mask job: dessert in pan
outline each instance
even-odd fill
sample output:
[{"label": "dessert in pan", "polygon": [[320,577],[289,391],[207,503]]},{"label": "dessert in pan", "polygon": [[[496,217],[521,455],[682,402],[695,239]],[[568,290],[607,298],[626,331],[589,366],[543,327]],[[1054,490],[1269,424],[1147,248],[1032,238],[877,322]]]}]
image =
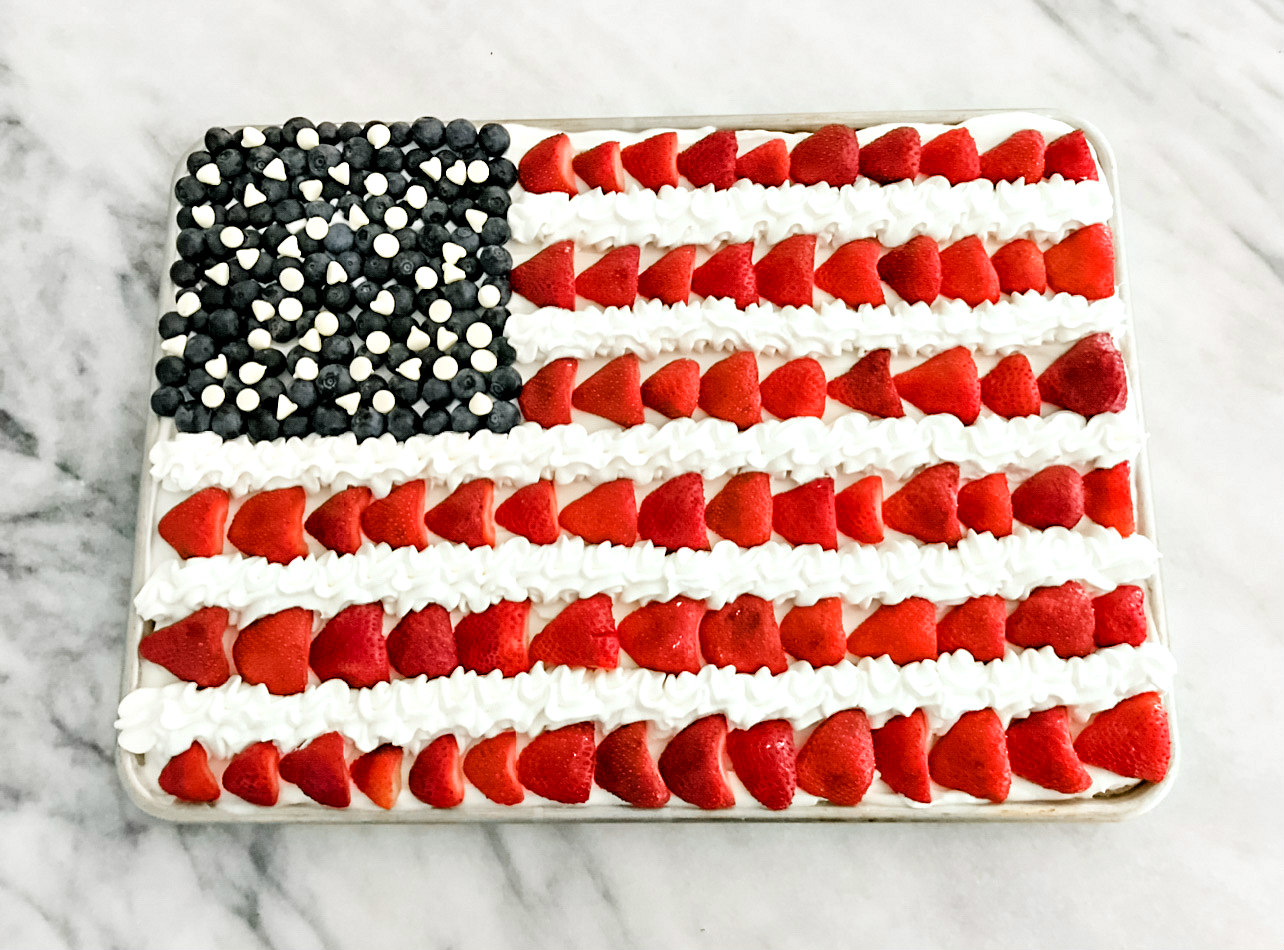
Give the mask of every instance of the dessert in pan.
[{"label": "dessert in pan", "polygon": [[1171,658],[1162,639],[1155,549],[1138,493],[1144,434],[1136,401],[1128,310],[1116,284],[1115,203],[1093,137],[1045,115],[1007,112],[951,123],[835,123],[793,132],[720,127],[589,132],[461,119],[211,129],[175,184],[177,226],[160,337],[126,690],[117,724],[126,778],[143,806],[174,818],[563,816],[1046,817],[1091,801],[1104,807],[1169,774]]}]

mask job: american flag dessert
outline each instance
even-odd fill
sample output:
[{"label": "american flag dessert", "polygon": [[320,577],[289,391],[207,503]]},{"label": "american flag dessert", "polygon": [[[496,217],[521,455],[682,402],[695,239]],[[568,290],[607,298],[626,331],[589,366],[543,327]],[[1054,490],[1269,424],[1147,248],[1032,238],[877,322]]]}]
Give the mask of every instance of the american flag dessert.
[{"label": "american flag dessert", "polygon": [[1085,131],[1043,115],[1006,112],[945,124],[826,125],[799,132],[723,128],[578,131],[453,119],[209,129],[177,179],[174,242],[159,343],[128,689],[118,709],[119,747],[150,800],[185,816],[280,813],[503,815],[662,810],[685,815],[908,815],[1119,795],[1169,774],[1172,658],[1155,630],[1157,549],[1138,523],[1135,469],[1145,440],[1132,383],[1130,320],[1117,285],[1113,196]]}]

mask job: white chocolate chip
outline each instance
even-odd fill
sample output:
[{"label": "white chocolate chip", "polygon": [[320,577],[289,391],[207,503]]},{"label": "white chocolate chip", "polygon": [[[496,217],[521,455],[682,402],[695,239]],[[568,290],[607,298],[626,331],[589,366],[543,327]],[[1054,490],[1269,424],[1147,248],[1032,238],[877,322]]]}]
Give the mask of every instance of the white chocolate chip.
[{"label": "white chocolate chip", "polygon": [[302,316],[303,310],[302,303],[296,298],[288,297],[281,300],[278,306],[278,312],[281,317],[287,321],[292,322],[298,319]]},{"label": "white chocolate chip", "polygon": [[199,310],[201,306],[199,295],[192,291],[185,291],[178,299],[176,303],[176,311],[183,317],[189,316]]},{"label": "white chocolate chip", "polygon": [[438,379],[444,381],[450,381],[458,374],[458,365],[455,359],[447,355],[437,358],[433,365],[433,375]]},{"label": "white chocolate chip", "polygon": [[267,368],[261,363],[254,361],[248,361],[240,367],[238,375],[242,383],[252,386],[260,381],[264,376]]},{"label": "white chocolate chip", "polygon": [[400,251],[400,243],[396,236],[390,233],[385,232],[376,236],[373,242],[373,249],[379,256],[388,259],[397,255]]},{"label": "white chocolate chip", "polygon": [[477,416],[484,416],[490,413],[493,407],[493,401],[489,395],[481,392],[477,392],[469,399],[468,406],[470,412]]},{"label": "white chocolate chip", "polygon": [[484,211],[474,208],[470,208],[465,211],[464,215],[467,222],[474,232],[480,233],[486,222],[488,217]]},{"label": "white chocolate chip", "polygon": [[247,342],[254,350],[263,350],[272,346],[272,339],[268,330],[261,327],[257,327],[249,332],[247,336]]},{"label": "white chocolate chip", "polygon": [[[306,218],[298,218],[287,223],[285,226],[288,232],[292,235],[296,235],[304,229],[306,225]],[[301,256],[301,254],[296,254],[292,256]]]},{"label": "white chocolate chip", "polygon": [[287,175],[286,169],[281,159],[278,157],[272,159],[265,167],[262,173],[265,177],[280,181],[287,181]]},{"label": "white chocolate chip", "polygon": [[227,262],[221,262],[213,267],[206,270],[205,273],[213,282],[221,286],[226,286],[229,280],[230,273],[230,269]]},{"label": "white chocolate chip", "polygon": [[429,306],[428,311],[428,315],[434,322],[443,323],[449,319],[453,311],[450,302],[442,298],[432,302]]},{"label": "white chocolate chip", "polygon": [[432,340],[430,336],[417,326],[412,326],[409,332],[406,343],[407,347],[412,351],[419,352],[427,348],[431,345]]},{"label": "white chocolate chip", "polygon": [[318,364],[310,357],[305,356],[299,359],[295,365],[293,376],[297,379],[304,380],[316,380],[319,371]]},{"label": "white chocolate chip", "polygon": [[320,144],[319,134],[315,128],[305,127],[300,129],[296,136],[296,143],[298,147],[304,150],[311,150]]},{"label": "white chocolate chip", "polygon": [[241,143],[243,147],[250,148],[260,147],[266,143],[266,138],[260,130],[254,127],[248,126],[242,129]]},{"label": "white chocolate chip", "polygon": [[420,168],[426,176],[435,181],[442,177],[442,165],[439,157],[434,156],[429,159],[420,163]]},{"label": "white chocolate chip", "polygon": [[287,267],[282,270],[278,278],[278,280],[282,288],[292,293],[301,290],[305,283],[302,273],[297,268],[291,267]]},{"label": "white chocolate chip", "polygon": [[471,355],[470,360],[472,367],[478,371],[484,373],[492,372],[497,366],[497,358],[492,352],[486,349],[477,349]]},{"label": "white chocolate chip", "polygon": [[467,179],[467,170],[463,160],[456,160],[450,167],[445,170],[445,175],[449,180],[458,185],[463,185]]},{"label": "white chocolate chip", "polygon": [[[216,216],[214,209],[209,205],[200,205],[192,208],[192,214],[194,222],[202,228],[210,228],[215,224]],[[247,207],[252,205],[249,199],[251,185],[247,187],[245,203]],[[259,201],[254,201],[253,204],[259,203]]]},{"label": "white chocolate chip", "polygon": [[201,401],[207,408],[214,409],[222,405],[226,395],[222,387],[217,385],[212,384],[206,386],[201,393]]},{"label": "white chocolate chip", "polygon": [[280,256],[297,258],[301,259],[302,256],[296,235],[292,234],[278,245],[277,251]]},{"label": "white chocolate chip", "polygon": [[354,204],[350,206],[346,216],[349,224],[353,229],[358,229],[369,224],[371,221],[360,204]]},{"label": "white chocolate chip", "polygon": [[470,325],[466,332],[466,338],[468,343],[476,348],[482,348],[486,346],[491,342],[493,335],[489,326],[483,322],[479,321]]},{"label": "white chocolate chip", "polygon": [[405,209],[393,204],[384,214],[384,224],[392,230],[399,230],[405,228],[409,222],[409,218]]},{"label": "white chocolate chip", "polygon": [[458,340],[458,335],[444,327],[440,327],[437,333],[437,346],[439,350],[445,351],[450,349]]},{"label": "white chocolate chip", "polygon": [[366,346],[373,354],[380,355],[386,353],[392,344],[390,338],[386,332],[377,330],[370,333],[366,338]]},{"label": "white chocolate chip", "polygon": [[311,179],[300,182],[299,189],[305,201],[312,202],[318,200],[321,196],[323,189],[323,184],[320,180],[314,179]]},{"label": "white chocolate chip", "polygon": [[248,271],[254,267],[259,259],[260,253],[259,248],[242,248],[236,252],[235,256],[239,265],[244,269]]},{"label": "white chocolate chip", "polygon": [[327,266],[326,275],[327,284],[345,283],[348,279],[347,273],[343,266],[336,260],[331,260]]},{"label": "white chocolate chip", "polygon": [[339,330],[339,322],[337,317],[332,313],[325,310],[318,312],[314,320],[314,327],[322,336],[332,336]]},{"label": "white chocolate chip", "polygon": [[490,284],[486,284],[479,288],[477,295],[479,305],[484,308],[491,308],[499,305],[501,299],[501,295],[498,287]]},{"label": "white chocolate chip", "polygon": [[381,149],[390,143],[390,131],[387,126],[381,123],[375,123],[366,131],[366,138],[375,149]]},{"label": "white chocolate chip", "polygon": [[428,200],[428,195],[426,190],[422,185],[414,184],[407,188],[404,197],[406,203],[417,210],[425,207]]},{"label": "white chocolate chip", "polygon": [[475,183],[483,183],[489,178],[489,165],[483,160],[479,159],[475,159],[467,165],[467,179]]},{"label": "white chocolate chip", "polygon": [[250,412],[258,408],[260,401],[259,394],[253,389],[246,388],[240,391],[236,397],[236,406],[244,412]]},{"label": "white chocolate chip", "polygon": [[438,277],[436,273],[432,268],[425,266],[421,266],[416,270],[415,275],[416,285],[421,289],[427,290],[435,287],[438,282]]},{"label": "white chocolate chip", "polygon": [[422,361],[419,357],[414,357],[405,360],[398,366],[396,372],[406,378],[414,381],[418,381],[421,375]]},{"label": "white chocolate chip", "polygon": [[372,172],[365,178],[365,189],[368,194],[375,196],[380,196],[385,194],[387,190],[387,178],[381,172]]},{"label": "white chocolate chip", "polygon": [[360,393],[356,392],[352,392],[341,397],[336,398],[335,403],[347,411],[349,415],[354,415],[358,409],[360,404]]},{"label": "white chocolate chip", "polygon": [[238,248],[243,245],[245,238],[244,232],[240,228],[233,226],[227,226],[220,233],[220,240],[222,244],[230,249]]},{"label": "white chocolate chip", "polygon": [[396,401],[391,391],[385,389],[377,391],[372,398],[372,405],[375,410],[381,413],[385,414],[395,408]]},{"label": "white chocolate chip", "polygon": [[447,284],[455,282],[466,278],[465,272],[454,264],[446,263],[442,269],[443,282]]},{"label": "white chocolate chip", "polygon": [[249,182],[246,187],[242,201],[247,208],[256,206],[265,202],[267,198],[262,191],[255,186],[253,182]]},{"label": "white chocolate chip", "polygon": [[453,242],[445,242],[442,246],[441,251],[443,259],[446,263],[453,264],[462,258],[467,254],[466,250],[460,245]]},{"label": "white chocolate chip", "polygon": [[211,376],[217,379],[224,379],[228,374],[228,362],[225,354],[221,354],[216,357],[209,360],[204,364],[205,371]]},{"label": "white chocolate chip", "polygon": [[395,300],[390,291],[383,289],[376,296],[369,305],[370,309],[375,312],[384,315],[388,315],[392,314],[395,308]]},{"label": "white chocolate chip", "polygon": [[312,352],[317,352],[321,349],[322,343],[321,336],[314,326],[306,332],[300,340],[300,345]]},{"label": "white chocolate chip", "polygon": [[367,379],[372,375],[374,367],[371,361],[367,357],[359,356],[353,359],[349,368],[349,372],[353,380],[357,382],[361,382]]},{"label": "white chocolate chip", "polygon": [[176,336],[163,340],[160,347],[163,352],[168,355],[181,357],[185,351],[187,339],[186,335],[181,334]]},{"label": "white chocolate chip", "polygon": [[221,182],[221,174],[216,164],[211,162],[203,165],[195,172],[195,178],[202,183],[212,186],[218,186]]},{"label": "white chocolate chip", "polygon": [[321,241],[326,237],[329,231],[329,223],[323,218],[319,216],[314,216],[307,219],[305,227],[305,232],[307,236],[316,241]]},{"label": "white chocolate chip", "polygon": [[350,167],[346,161],[328,169],[328,174],[332,179],[341,184],[347,186],[350,182]]},{"label": "white chocolate chip", "polygon": [[264,322],[272,318],[276,312],[274,307],[269,301],[261,299],[257,299],[251,302],[251,309],[255,318],[261,322]]},{"label": "white chocolate chip", "polygon": [[298,407],[296,403],[292,402],[285,394],[279,394],[278,399],[276,417],[279,420],[283,420],[293,413]]}]

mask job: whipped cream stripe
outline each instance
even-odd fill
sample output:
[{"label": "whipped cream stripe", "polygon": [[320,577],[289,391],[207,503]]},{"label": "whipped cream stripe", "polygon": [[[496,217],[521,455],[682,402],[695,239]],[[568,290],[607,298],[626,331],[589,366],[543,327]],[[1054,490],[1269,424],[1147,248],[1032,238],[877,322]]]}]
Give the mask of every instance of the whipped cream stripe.
[{"label": "whipped cream stripe", "polygon": [[511,315],[504,333],[523,363],[567,357],[581,359],[634,353],[646,361],[664,354],[745,350],[784,357],[827,356],[885,348],[910,355],[929,354],[960,345],[985,353],[1001,353],[1024,347],[1071,343],[1094,332],[1123,333],[1128,320],[1119,296],[1092,301],[1068,293],[1041,295],[1032,291],[972,307],[960,300],[940,298],[932,304],[899,302],[853,308],[835,301],[808,308],[758,303],[739,310],[730,298],[707,299],[672,305],[640,298],[632,307],[595,307],[572,311],[550,306]]},{"label": "whipped cream stripe", "polygon": [[1072,531],[1057,527],[1038,532],[1023,530],[1000,539],[988,534],[969,534],[954,547],[898,539],[875,546],[849,544],[833,551],[772,541],[748,550],[724,540],[707,551],[669,551],[647,542],[625,547],[564,537],[550,545],[535,545],[519,537],[491,549],[441,543],[421,550],[372,545],[348,556],[329,552],[280,564],[234,554],[167,562],[150,574],[134,601],[137,612],[144,620],[171,623],[204,606],[222,606],[236,613],[241,624],[290,607],[304,607],[331,617],[349,605],[381,601],[388,612],[399,617],[430,603],[475,612],[501,600],[568,601],[604,592],[627,603],[666,601],[682,595],[702,600],[716,608],[748,592],[772,601],[809,604],[831,595],[856,604],[899,602],[914,595],[945,605],[988,593],[1019,601],[1036,587],[1078,580],[1103,591],[1153,575],[1158,556],[1151,539],[1093,525]]},{"label": "whipped cream stripe", "polygon": [[228,756],[255,741],[270,740],[289,750],[322,733],[338,730],[364,752],[386,742],[414,750],[445,732],[483,738],[510,729],[526,735],[589,719],[609,730],[626,723],[645,720],[670,733],[701,717],[723,712],[733,727],[743,728],[768,719],[785,719],[804,729],[843,709],[864,708],[876,728],[893,716],[924,708],[935,731],[946,727],[967,711],[993,707],[1004,721],[1056,705],[1073,706],[1084,715],[1104,710],[1139,692],[1170,689],[1173,675],[1172,655],[1158,643],[1137,646],[1114,646],[1081,658],[1061,659],[1048,647],[981,664],[964,651],[898,668],[886,657],[817,668],[799,662],[781,675],[736,673],[732,667],[704,667],[699,673],[672,675],[639,669],[593,672],[565,667],[543,668],[509,678],[462,671],[431,680],[421,677],[356,690],[336,679],[291,696],[272,696],[263,685],[250,686],[237,677],[220,687],[200,689],[189,683],[137,689],[123,697],[118,710],[119,745],[130,753],[175,755],[199,739],[215,756]]}]

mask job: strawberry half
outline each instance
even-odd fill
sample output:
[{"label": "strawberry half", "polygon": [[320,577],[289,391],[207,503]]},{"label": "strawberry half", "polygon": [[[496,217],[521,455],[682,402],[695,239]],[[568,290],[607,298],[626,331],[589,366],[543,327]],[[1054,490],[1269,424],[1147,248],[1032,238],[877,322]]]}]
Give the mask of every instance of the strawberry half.
[{"label": "strawberry half", "polygon": [[789,178],[790,160],[787,146],[783,139],[776,138],[768,141],[737,158],[735,169],[737,178],[746,179],[757,184],[772,187],[783,185]]},{"label": "strawberry half", "polygon": [[959,480],[959,467],[953,463],[942,463],[924,470],[915,476],[898,491],[884,500],[882,508],[883,521],[886,526],[928,543],[954,544],[963,537],[962,527],[957,516],[957,503]]},{"label": "strawberry half", "polygon": [[1001,292],[1005,294],[1018,294],[1030,291],[1042,294],[1047,290],[1047,280],[1043,254],[1032,240],[1019,239],[1010,242],[997,250],[991,257],[991,263],[998,278]]},{"label": "strawberry half", "polygon": [[522,785],[541,797],[565,804],[579,804],[587,801],[591,790],[594,771],[595,751],[595,728],[592,722],[584,722],[541,733],[528,743],[517,758],[517,774]]},{"label": "strawberry half", "polygon": [[752,352],[743,351],[733,354],[707,368],[701,380],[698,406],[711,416],[733,422],[741,431],[761,421],[761,396],[756,358]]},{"label": "strawberry half", "polygon": [[1084,510],[1088,517],[1101,526],[1114,528],[1124,537],[1132,535],[1136,529],[1131,483],[1130,462],[1124,461],[1111,468],[1094,470],[1083,476]]},{"label": "strawberry half", "polygon": [[673,478],[651,491],[638,507],[637,530],[642,539],[671,550],[686,548],[698,550],[710,550],[704,519],[704,502],[702,477],[697,473],[688,473]]},{"label": "strawberry half", "polygon": [[817,545],[826,550],[835,550],[838,546],[833,478],[826,477],[814,480],[798,487],[774,496],[772,523],[774,530],[793,545]]},{"label": "strawberry half", "polygon": [[1039,416],[1042,405],[1042,398],[1037,380],[1027,357],[1021,353],[1014,353],[1002,358],[980,381],[980,398],[985,406],[998,415],[1009,419],[1024,416]]},{"label": "strawberry half", "polygon": [[547,666],[558,665],[591,669],[614,669],[618,666],[620,645],[612,612],[611,598],[605,594],[598,594],[574,602],[567,606],[534,637],[528,647],[531,663],[542,662]]},{"label": "strawberry half", "polygon": [[669,305],[688,302],[691,289],[696,250],[694,245],[685,245],[673,249],[657,260],[638,276],[637,292],[642,296]]},{"label": "strawberry half", "polygon": [[742,673],[753,673],[764,667],[774,676],[783,673],[788,666],[772,604],[757,596],[745,593],[720,609],[706,611],[700,626],[700,645],[705,660],[714,666],[723,667],[729,666]]},{"label": "strawberry half", "polygon": [[881,605],[854,630],[847,641],[848,651],[857,656],[879,657],[886,655],[897,665],[904,665],[922,660],[935,659],[937,655],[936,606],[931,602],[919,597],[912,597],[898,603]]},{"label": "strawberry half", "polygon": [[409,771],[407,785],[412,795],[417,799],[435,808],[453,808],[462,803],[464,795],[464,785],[461,772],[458,742],[454,735],[446,734],[435,739],[422,749],[415,759]]},{"label": "strawberry half", "polygon": [[577,194],[573,171],[572,148],[569,136],[564,133],[559,133],[542,140],[525,153],[519,161],[518,172],[519,182],[526,191],[536,193],[562,192],[572,196]]},{"label": "strawberry half", "polygon": [[228,531],[228,539],[243,555],[263,557],[272,563],[287,563],[297,558],[307,556],[308,548],[303,536],[303,517],[307,494],[301,485],[269,491],[261,492],[246,499],[234,517]]},{"label": "strawberry half", "polygon": [[770,540],[772,529],[772,499],[770,489],[770,477],[764,473],[751,473],[734,475],[708,503],[705,510],[705,523],[710,530],[741,547],[754,547]]},{"label": "strawberry half", "polygon": [[320,804],[336,808],[348,808],[351,799],[349,773],[345,755],[345,739],[337,732],[329,732],[314,739],[306,745],[281,757],[279,764],[279,774],[281,778],[299,787],[307,796]]},{"label": "strawberry half", "polygon": [[1023,719],[1014,719],[1008,727],[1006,741],[1011,770],[1016,775],[1042,787],[1066,794],[1072,794],[1084,791],[1092,785],[1092,779],[1075,753],[1070,733],[1068,711],[1064,705],[1032,713]]},{"label": "strawberry half", "polygon": [[666,804],[671,796],[650,753],[647,722],[639,721],[620,727],[605,737],[596,749],[594,777],[598,786],[633,806],[643,808],[657,808]]},{"label": "strawberry half", "polygon": [[815,668],[837,664],[846,657],[846,633],[843,627],[842,603],[836,596],[822,599],[811,605],[793,607],[780,622],[780,637],[783,648],[794,657],[809,663]]},{"label": "strawberry half", "polygon": [[692,272],[690,290],[699,296],[707,298],[728,298],[734,301],[737,308],[742,309],[758,301],[755,270],[752,263],[753,243],[748,243],[728,245],[715,253]]},{"label": "strawberry half", "polygon": [[1012,494],[1012,512],[1016,519],[1034,528],[1045,529],[1055,526],[1073,528],[1084,515],[1084,497],[1082,479],[1073,468],[1063,465],[1055,465],[1041,470],[1021,483]]},{"label": "strawberry half", "polygon": [[907,303],[933,302],[940,293],[941,281],[941,265],[939,248],[932,239],[920,234],[901,246],[889,250],[879,259],[877,267],[879,276]]},{"label": "strawberry half", "polygon": [[622,149],[621,156],[623,166],[645,189],[658,190],[666,185],[675,187],[679,184],[677,136],[676,132],[662,132]]},{"label": "strawberry half", "polygon": [[627,479],[619,479],[598,486],[563,508],[559,516],[559,522],[562,528],[592,544],[606,543],[628,546],[633,544],[637,537],[637,507],[633,483]]},{"label": "strawberry half", "polygon": [[500,601],[483,611],[466,615],[456,625],[455,636],[456,648],[460,664],[464,669],[483,674],[498,670],[507,678],[530,669],[526,643],[526,632],[530,602]]},{"label": "strawberry half", "polygon": [[1074,130],[1056,139],[1047,145],[1044,156],[1046,177],[1058,174],[1070,181],[1098,180],[1097,167],[1088,142],[1082,130]]},{"label": "strawberry half", "polygon": [[551,481],[544,480],[519,488],[495,509],[494,520],[499,526],[536,544],[550,544],[557,540],[559,533],[555,487]]},{"label": "strawberry half", "polygon": [[365,688],[390,679],[389,663],[383,630],[384,622],[383,605],[379,602],[349,606],[329,620],[312,643],[309,656],[310,665],[321,680],[340,679],[353,688]]},{"label": "strawberry half", "polygon": [[918,173],[928,176],[943,176],[953,185],[977,179],[981,176],[981,166],[977,146],[969,130],[962,127],[957,127],[939,135],[922,146]]},{"label": "strawberry half", "polygon": [[729,188],[736,181],[736,158],[737,148],[736,133],[732,130],[718,130],[706,136],[677,155],[677,169],[694,187],[699,188],[711,184],[717,189]]},{"label": "strawberry half", "polygon": [[219,785],[208,765],[208,757],[205,748],[197,742],[193,742],[188,749],[171,758],[162,769],[158,778],[159,788],[183,802],[214,802],[220,797]]},{"label": "strawberry half", "polygon": [[767,720],[749,728],[732,730],[727,737],[727,749],[735,774],[757,801],[770,810],[783,810],[791,804],[797,786],[795,745],[792,725],[787,720]]},{"label": "strawberry half", "polygon": [[1007,613],[1005,600],[995,595],[985,595],[971,598],[948,611],[936,624],[936,648],[939,656],[961,650],[967,651],[976,660],[984,662],[1000,659],[1004,656],[1006,644],[1005,635]]},{"label": "strawberry half", "polygon": [[1045,401],[1085,416],[1122,411],[1127,402],[1127,380],[1122,357],[1109,333],[1097,333],[1083,338],[1051,364],[1038,379],[1040,393]]},{"label": "strawberry half", "polygon": [[543,366],[535,375],[525,382],[518,401],[523,417],[545,428],[571,423],[572,393],[578,364],[576,360],[568,358],[558,358]]},{"label": "strawberry half", "polygon": [[1083,763],[1105,769],[1116,774],[1156,782],[1162,781],[1167,774],[1171,759],[1171,738],[1168,718],[1158,692],[1148,692],[1134,696],[1095,716],[1074,741],[1074,749]]},{"label": "strawberry half", "polygon": [[803,357],[784,364],[768,375],[760,384],[761,405],[778,418],[783,419],[799,417],[822,417],[825,411],[827,383],[823,369],[818,361],[810,357]]},{"label": "strawberry half", "polygon": [[402,617],[386,638],[386,648],[391,665],[401,675],[408,678],[423,676],[430,678],[450,675],[459,665],[449,613],[440,605],[430,604],[420,610],[411,612]]},{"label": "strawberry half", "polygon": [[864,305],[882,306],[885,302],[882,282],[879,276],[878,263],[883,250],[881,245],[876,239],[868,238],[849,242],[836,249],[815,272],[814,279],[815,286],[853,307]]},{"label": "strawberry half", "polygon": [[920,708],[909,715],[895,717],[873,732],[872,740],[876,765],[881,778],[894,791],[914,801],[925,803],[931,803],[931,784],[928,765],[927,746],[928,731],[926,716]]},{"label": "strawberry half", "polygon": [[217,556],[223,552],[224,530],[229,504],[229,494],[221,488],[209,487],[197,492],[169,510],[158,522],[158,534],[183,558]]},{"label": "strawberry half", "polygon": [[995,473],[963,485],[959,490],[957,510],[959,521],[965,526],[979,533],[989,532],[996,537],[1005,537],[1011,534],[1013,517],[1011,496],[1005,474]]},{"label": "strawberry half", "polygon": [[401,748],[390,744],[384,744],[371,751],[360,756],[351,764],[350,771],[352,781],[363,794],[379,807],[389,811],[394,805],[401,791],[401,771],[403,752]]},{"label": "strawberry half", "polygon": [[727,782],[723,762],[727,739],[727,724],[724,716],[720,714],[698,719],[669,740],[658,761],[659,772],[668,788],[682,800],[705,810],[714,810],[732,807],[735,803],[734,795]]},{"label": "strawberry half", "polygon": [[361,515],[373,500],[372,490],[365,486],[352,486],[332,496],[310,514],[304,523],[305,531],[330,550],[346,554],[355,554],[362,544]]},{"label": "strawberry half", "polygon": [[1033,648],[1052,647],[1057,656],[1064,658],[1087,655],[1093,651],[1095,620],[1091,599],[1080,583],[1072,581],[1059,586],[1036,588],[1008,617],[1006,623],[1006,639],[1017,646]]},{"label": "strawberry half", "polygon": [[862,801],[873,780],[875,767],[875,759],[872,734],[866,714],[861,709],[851,709],[835,713],[816,727],[798,752],[796,764],[798,787],[835,805],[854,806]]},{"label": "strawberry half", "polygon": [[383,498],[371,502],[361,514],[361,526],[366,536],[374,543],[386,543],[393,547],[412,546],[422,551],[427,545],[427,534],[424,523],[424,501],[426,493],[426,483],[422,480],[415,480],[395,487]]},{"label": "strawberry half", "polygon": [[228,626],[229,612],[222,607],[205,607],[172,625],[157,630],[142,639],[139,645],[139,655],[144,659],[162,666],[180,679],[205,687],[222,685],[231,675],[223,644],[224,634]]},{"label": "strawberry half", "polygon": [[980,156],[981,176],[995,183],[1022,181],[1029,183],[1041,181],[1044,176],[1045,139],[1037,130],[1022,130],[1014,133],[1008,138]]},{"label": "strawberry half", "polygon": [[247,683],[264,685],[273,695],[287,695],[301,692],[307,687],[309,678],[309,654],[315,617],[309,609],[293,607],[260,618],[238,632],[232,651],[236,670]]},{"label": "strawberry half", "polygon": [[642,385],[640,392],[643,405],[659,412],[668,418],[688,418],[693,415],[698,405],[700,382],[700,365],[693,359],[683,358],[671,361],[651,375]]},{"label": "strawberry half", "polygon": [[905,180],[912,180],[918,175],[922,148],[920,135],[916,129],[907,126],[893,129],[862,147],[860,151],[860,170],[863,175],[882,184]]},{"label": "strawberry half", "polygon": [[574,309],[576,293],[574,269],[574,244],[571,239],[551,244],[511,270],[510,279],[512,291],[524,297],[537,307],[555,307],[563,309]]},{"label": "strawberry half", "polygon": [[983,709],[964,713],[950,730],[936,741],[929,754],[929,771],[932,779],[944,787],[962,791],[974,797],[999,802],[1006,800],[1012,782],[1003,726],[993,709]]},{"label": "strawberry half", "polygon": [[612,249],[576,277],[575,288],[578,295],[607,307],[630,307],[637,297],[638,272],[641,249],[634,245],[627,245]]},{"label": "strawberry half", "polygon": [[252,744],[239,752],[230,760],[222,775],[223,787],[230,793],[252,804],[267,807],[275,805],[279,797],[279,765],[281,756],[275,744],[269,741],[261,741]]},{"label": "strawberry half", "polygon": [[634,611],[620,621],[617,632],[621,647],[641,667],[667,673],[698,672],[700,668],[699,637],[700,623],[706,610],[703,602],[682,598],[665,602],[651,603]]},{"label": "strawberry half", "polygon": [[899,418],[904,416],[903,405],[890,372],[890,350],[880,349],[869,352],[844,374],[830,381],[827,388],[828,395],[851,408],[882,418]]},{"label": "strawberry half", "polygon": [[516,734],[508,730],[493,737],[481,740],[471,747],[464,756],[462,768],[467,779],[490,800],[503,805],[516,805],[524,800],[525,794],[517,775],[516,757]]},{"label": "strawberry half", "polygon": [[578,410],[607,419],[624,428],[644,423],[644,411],[640,387],[640,375],[639,360],[636,354],[627,353],[608,362],[577,387],[572,396],[572,405]]},{"label": "strawberry half", "polygon": [[1077,230],[1044,253],[1048,287],[1055,291],[1084,296],[1089,299],[1104,299],[1113,295],[1115,288],[1115,266],[1112,231],[1106,224],[1096,224]]},{"label": "strawberry half", "polygon": [[861,543],[876,544],[884,540],[882,512],[883,496],[883,485],[880,476],[872,475],[859,480],[837,495],[835,501],[836,524],[838,529],[848,536]]},{"label": "strawberry half", "polygon": [[755,265],[755,280],[758,296],[778,306],[806,307],[813,303],[813,272],[815,268],[816,236],[809,234],[798,234],[786,238],[775,245]]},{"label": "strawberry half", "polygon": [[1121,585],[1114,590],[1093,599],[1092,604],[1094,615],[1094,642],[1099,648],[1122,644],[1140,646],[1147,638],[1147,628],[1143,589],[1134,585]]},{"label": "strawberry half", "polygon": [[571,163],[574,171],[591,189],[597,188],[605,193],[620,192],[624,191],[624,173],[619,142],[609,141],[574,156]]},{"label": "strawberry half", "polygon": [[973,424],[979,415],[981,391],[975,361],[966,347],[958,346],[945,351],[910,369],[895,376],[894,381],[899,396],[927,414],[952,414],[965,425]]},{"label": "strawberry half", "polygon": [[432,508],[425,516],[425,523],[429,530],[448,541],[464,544],[471,548],[486,546],[493,547],[495,542],[495,526],[492,512],[494,488],[493,482],[488,479],[477,479],[461,485],[445,499]]},{"label": "strawberry half", "polygon": [[859,173],[860,166],[858,141],[854,131],[844,125],[828,125],[819,129],[797,144],[792,151],[790,158],[790,176],[793,181],[807,185],[825,183],[835,187],[854,183]]},{"label": "strawberry half", "polygon": [[985,302],[996,303],[1000,295],[1000,282],[994,267],[979,238],[975,236],[968,236],[940,251],[941,280],[940,295],[950,298],[959,299],[973,307]]}]

